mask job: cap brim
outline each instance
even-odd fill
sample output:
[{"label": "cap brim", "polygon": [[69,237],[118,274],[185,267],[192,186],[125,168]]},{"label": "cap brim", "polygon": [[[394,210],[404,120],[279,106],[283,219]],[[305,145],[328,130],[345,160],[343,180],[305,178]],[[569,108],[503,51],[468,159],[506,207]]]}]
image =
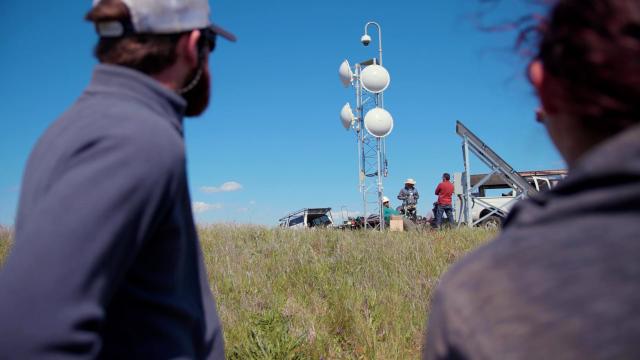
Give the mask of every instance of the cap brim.
[{"label": "cap brim", "polygon": [[210,27],[212,31],[228,40],[228,41],[235,42],[237,41],[237,37],[232,33],[217,25],[213,24]]}]

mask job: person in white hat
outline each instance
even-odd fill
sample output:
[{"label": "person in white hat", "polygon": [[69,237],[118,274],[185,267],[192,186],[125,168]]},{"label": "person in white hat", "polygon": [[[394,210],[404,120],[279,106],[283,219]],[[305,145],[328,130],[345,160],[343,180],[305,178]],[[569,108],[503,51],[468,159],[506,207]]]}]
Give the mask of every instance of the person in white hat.
[{"label": "person in white hat", "polygon": [[[391,216],[396,215],[400,215],[399,210],[393,209],[390,205],[390,199],[384,195],[382,199],[383,207],[383,219],[388,226],[390,224]],[[407,218],[402,216],[403,224],[403,230],[416,230],[416,224]]]},{"label": "person in white hat", "polygon": [[399,215],[398,211],[397,210],[390,207],[390,200],[387,196],[383,196],[382,200],[383,208],[383,215],[385,223],[388,224],[390,223],[390,219],[392,215]]},{"label": "person in white hat", "polygon": [[417,212],[417,205],[419,197],[419,191],[415,188],[416,182],[414,179],[410,178],[405,181],[405,186],[400,192],[397,198],[403,201],[403,204],[400,208],[404,215],[407,216],[415,217]]},{"label": "person in white hat", "polygon": [[100,38],[94,52],[100,63],[95,69],[91,83],[74,105],[46,131],[31,154],[24,176],[15,231],[15,245],[0,274],[0,359],[98,358],[111,359],[224,359],[223,335],[204,265],[192,213],[186,170],[182,123],[184,116],[198,116],[208,106],[210,82],[208,59],[218,35],[233,41],[235,36],[209,22],[209,3],[205,0],[96,0],[86,19],[94,23]]}]

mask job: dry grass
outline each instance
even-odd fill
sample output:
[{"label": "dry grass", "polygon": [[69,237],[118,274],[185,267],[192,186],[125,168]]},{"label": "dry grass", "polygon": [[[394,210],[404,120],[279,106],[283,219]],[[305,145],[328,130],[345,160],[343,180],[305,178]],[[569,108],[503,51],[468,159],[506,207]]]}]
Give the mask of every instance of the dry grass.
[{"label": "dry grass", "polygon": [[[315,231],[292,231],[243,226],[215,226],[199,229],[211,286],[216,298],[220,316],[223,323],[228,357],[232,359],[414,359],[419,357],[430,298],[439,278],[451,263],[467,252],[487,241],[494,233],[482,230],[469,230],[417,233],[386,233],[325,230]],[[0,267],[7,254],[12,240],[9,231],[0,229]]]},{"label": "dry grass", "polygon": [[465,253],[483,243],[494,234],[483,230],[469,230],[419,233],[378,233],[366,232],[269,230],[249,227],[210,227],[200,231],[210,282],[217,299],[219,311],[224,326],[228,356],[239,359],[318,358],[333,359],[410,359],[419,357],[430,296],[439,278],[449,265]]},{"label": "dry grass", "polygon": [[8,253],[11,246],[12,240],[12,234],[10,230],[1,226],[0,227],[0,267],[1,267]]}]

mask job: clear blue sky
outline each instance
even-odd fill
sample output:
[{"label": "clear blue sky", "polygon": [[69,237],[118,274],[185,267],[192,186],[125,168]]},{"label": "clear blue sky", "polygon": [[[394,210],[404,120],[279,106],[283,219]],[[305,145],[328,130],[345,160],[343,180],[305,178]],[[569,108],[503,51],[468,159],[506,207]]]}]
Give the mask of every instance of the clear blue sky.
[{"label": "clear blue sky", "polygon": [[[395,128],[388,140],[390,175],[384,185],[393,199],[408,176],[416,179],[423,197],[421,213],[434,200],[432,194],[442,172],[462,171],[460,140],[455,133],[455,120],[462,120],[518,170],[564,167],[541,126],[532,117],[537,103],[524,77],[524,61],[510,51],[516,34],[480,32],[469,17],[480,9],[478,0],[348,2],[337,0],[313,1],[283,0],[279,1],[213,0],[213,20],[238,34],[237,44],[220,43],[212,59],[214,95],[211,108],[199,119],[186,119],[186,139],[191,192],[199,212],[196,216],[200,223],[223,222],[274,224],[281,215],[302,207],[347,207],[352,211],[360,210],[354,135],[342,129],[338,115],[345,101],[354,101],[354,93],[340,85],[336,71],[342,60],[361,61],[375,56],[376,46],[364,48],[359,41],[365,21],[376,20],[383,26],[385,64],[393,79],[385,95],[385,105],[395,118]],[[0,224],[13,224],[22,173],[31,148],[50,123],[71,105],[88,83],[95,63],[91,53],[96,37],[90,24],[82,20],[91,3],[87,1],[1,1],[0,11]],[[526,9],[514,0],[492,12],[492,21],[515,19]],[[474,164],[478,172],[486,170]]]}]

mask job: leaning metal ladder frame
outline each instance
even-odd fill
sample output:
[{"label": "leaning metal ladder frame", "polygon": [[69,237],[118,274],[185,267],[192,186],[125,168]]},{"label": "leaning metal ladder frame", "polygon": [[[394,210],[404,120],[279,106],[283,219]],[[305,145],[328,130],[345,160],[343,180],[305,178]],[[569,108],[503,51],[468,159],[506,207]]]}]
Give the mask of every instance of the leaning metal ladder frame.
[{"label": "leaning metal ladder frame", "polygon": [[[465,174],[464,172],[463,189],[464,192],[462,209],[467,226],[472,227],[483,222],[484,220],[497,213],[503,215],[501,210],[493,206],[480,198],[473,195],[483,185],[495,174],[499,176],[505,183],[510,185],[516,192],[516,197],[503,206],[506,207],[537,192],[536,190],[505,161],[487,145],[468,129],[459,121],[456,122],[456,133],[463,138],[462,148]],[[471,185],[471,177],[469,153],[476,155],[492,171],[472,187]],[[475,202],[490,212],[481,217],[476,221],[472,220],[471,207]]]}]

